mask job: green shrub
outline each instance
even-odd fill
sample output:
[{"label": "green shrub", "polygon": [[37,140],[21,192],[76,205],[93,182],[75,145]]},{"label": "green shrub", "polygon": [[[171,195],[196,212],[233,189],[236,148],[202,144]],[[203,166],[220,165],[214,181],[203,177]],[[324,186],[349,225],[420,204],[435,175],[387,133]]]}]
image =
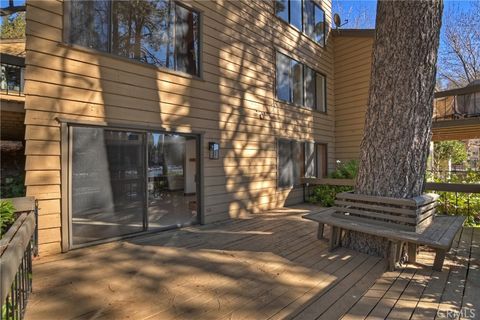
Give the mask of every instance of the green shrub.
[{"label": "green shrub", "polygon": [[[325,207],[329,207],[333,205],[337,193],[350,191],[354,191],[352,187],[344,186],[319,185],[314,187],[311,195],[309,196],[308,201],[311,203],[319,204]],[[329,178],[338,179],[354,179],[358,172],[358,160],[352,160],[342,164],[340,162],[335,171],[330,173],[328,176]]]},{"label": "green shrub", "polygon": [[354,189],[352,187],[340,186],[320,185],[314,187],[312,194],[308,199],[309,203],[319,204],[324,207],[331,207],[334,203],[335,198],[337,193],[351,191]]},{"label": "green shrub", "polygon": [[358,160],[351,160],[343,164],[340,163],[337,167],[335,171],[331,172],[328,176],[329,178],[340,179],[353,179],[357,176],[358,172],[359,163]]},{"label": "green shrub", "polygon": [[[441,196],[438,201],[437,213],[441,214],[462,215],[466,217],[465,225],[470,226],[480,225],[479,217],[480,213],[480,193],[443,192],[433,191]],[[427,177],[427,181],[433,182],[448,183],[471,184],[480,184],[480,172],[471,170],[459,173],[451,173],[446,177],[439,177],[431,174]]]},{"label": "green shrub", "polygon": [[8,229],[13,223],[15,219],[15,209],[13,205],[10,201],[4,200],[0,200],[0,237],[4,234],[5,234]]}]

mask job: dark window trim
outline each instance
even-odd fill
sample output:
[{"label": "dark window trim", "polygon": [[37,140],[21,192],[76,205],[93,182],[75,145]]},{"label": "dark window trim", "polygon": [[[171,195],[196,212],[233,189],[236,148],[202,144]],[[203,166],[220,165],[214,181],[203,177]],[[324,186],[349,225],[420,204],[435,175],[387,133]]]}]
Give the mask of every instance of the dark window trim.
[{"label": "dark window trim", "polygon": [[[328,115],[327,94],[327,83],[328,79],[326,74],[317,70],[316,68],[313,68],[298,59],[295,59],[281,51],[277,49],[275,52],[275,73],[274,82],[275,80],[274,89],[274,99],[278,102],[291,106],[317,112],[321,114]],[[302,68],[307,67],[313,70],[316,74],[320,74],[325,78],[324,87],[324,96],[325,110],[318,110],[316,106],[317,106],[317,101],[316,82],[317,80],[315,75],[315,107],[311,108],[304,105],[299,105],[293,102],[282,100],[278,98],[277,83],[278,78],[277,71],[277,54],[281,54],[287,57],[292,60],[296,61],[302,65]],[[304,87],[303,98],[304,103],[305,101],[305,89]],[[304,81],[304,77],[305,73],[303,69],[303,83]]]},{"label": "dark window trim", "polygon": [[[279,145],[280,141],[288,142],[290,143],[295,142],[300,144],[303,150],[302,151],[303,162],[302,165],[303,170],[300,173],[300,177],[304,177],[306,172],[305,163],[305,144],[309,143],[313,143],[314,147],[315,161],[315,175],[319,178],[325,178],[328,174],[328,149],[329,143],[325,142],[310,140],[304,140],[302,139],[298,140],[289,138],[279,137],[276,140],[276,158],[277,162],[276,169],[276,185],[277,189],[284,189],[295,188],[303,185],[300,183],[295,183],[291,185],[285,186],[280,186],[279,183],[280,161]],[[325,165],[325,174],[323,173],[319,177],[321,168],[319,168],[318,157],[318,146],[325,146],[325,153],[324,157]]]},{"label": "dark window trim", "polygon": [[325,172],[320,174],[319,170],[321,170],[321,168],[319,168],[318,158],[318,154],[316,154],[315,160],[315,166],[316,174],[317,178],[326,178],[328,174],[328,146],[329,144],[325,142],[314,142],[315,146],[315,153],[317,153],[318,149],[318,146],[324,146],[326,151],[324,156],[325,166]]},{"label": "dark window trim", "polygon": [[[316,44],[325,49],[326,39],[326,34],[327,30],[326,25],[326,16],[325,11],[320,4],[313,0],[297,0],[302,2],[301,9],[301,15],[302,25],[301,30],[291,23],[291,13],[290,6],[291,0],[287,0],[289,5],[287,6],[288,12],[288,22],[284,19],[277,15],[276,6],[273,6],[274,10],[274,14],[277,19],[288,25],[294,29],[299,32],[311,41]],[[323,12],[323,17],[324,25],[323,34],[324,34],[322,42],[317,42],[311,37],[305,33],[304,26],[304,11],[305,1],[310,1]],[[277,0],[273,0],[274,2]]]},{"label": "dark window trim", "polygon": [[179,1],[170,0],[170,2],[192,11],[195,11],[198,15],[198,33],[199,37],[198,60],[198,69],[196,74],[192,74],[171,68],[158,66],[115,54],[111,52],[111,47],[112,43],[111,39],[113,10],[111,9],[112,5],[112,0],[109,0],[110,14],[108,52],[71,43],[70,38],[70,32],[71,26],[70,22],[71,1],[63,1],[63,18],[62,20],[63,28],[61,45],[70,48],[72,48],[88,52],[94,54],[99,54],[120,59],[124,61],[154,68],[162,72],[173,73],[174,75],[187,76],[199,80],[203,80],[203,19],[204,11],[188,3],[183,3]]},{"label": "dark window trim", "polygon": [[96,240],[77,245],[73,245],[72,236],[71,220],[72,216],[71,207],[71,187],[68,182],[70,179],[72,156],[70,150],[73,142],[69,140],[72,136],[70,129],[74,127],[99,128],[106,130],[119,131],[129,131],[144,134],[152,133],[171,134],[178,134],[182,136],[195,137],[197,151],[196,156],[199,160],[196,166],[198,183],[196,188],[198,205],[197,219],[194,224],[202,225],[205,224],[205,203],[204,166],[203,162],[204,156],[204,145],[205,132],[201,131],[173,130],[167,130],[154,125],[137,125],[125,122],[108,122],[84,120],[57,117],[56,119],[59,123],[61,127],[61,144],[62,148],[61,161],[62,165],[61,176],[61,194],[63,199],[61,208],[62,224],[61,244],[63,253],[71,250],[131,238],[141,235],[145,235],[155,233],[162,231],[178,229],[178,226],[168,226],[164,228],[156,229],[149,229],[133,233]]},{"label": "dark window trim", "polygon": [[[315,106],[315,109],[314,110],[320,113],[324,114],[328,114],[327,94],[327,83],[328,79],[326,74],[322,72],[319,72],[314,69],[316,73],[317,73],[323,76],[325,80],[324,83],[324,96],[325,110],[318,110]],[[317,105],[317,93],[315,96],[315,105]],[[316,81],[317,79],[315,77],[315,84],[316,86]]]}]

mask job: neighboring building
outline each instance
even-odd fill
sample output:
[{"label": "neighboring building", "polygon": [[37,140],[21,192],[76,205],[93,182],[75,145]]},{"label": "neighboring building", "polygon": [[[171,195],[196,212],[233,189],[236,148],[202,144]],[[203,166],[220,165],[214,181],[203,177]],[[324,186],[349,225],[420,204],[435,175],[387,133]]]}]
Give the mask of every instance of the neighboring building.
[{"label": "neighboring building", "polygon": [[[339,30],[335,37],[334,55],[335,93],[335,158],[343,162],[359,158],[360,145],[363,134],[366,109],[368,102],[374,35],[373,30]],[[435,93],[435,102],[432,132],[432,141],[480,139],[480,80],[476,80],[464,88],[449,90]]]},{"label": "neighboring building", "polygon": [[25,39],[2,39],[0,42],[0,57],[1,67],[0,90],[0,153],[0,177],[1,181],[0,192],[0,197],[24,196],[24,179],[25,171],[24,138],[25,130],[24,121],[25,115],[24,104],[25,98],[23,93],[25,62]]}]

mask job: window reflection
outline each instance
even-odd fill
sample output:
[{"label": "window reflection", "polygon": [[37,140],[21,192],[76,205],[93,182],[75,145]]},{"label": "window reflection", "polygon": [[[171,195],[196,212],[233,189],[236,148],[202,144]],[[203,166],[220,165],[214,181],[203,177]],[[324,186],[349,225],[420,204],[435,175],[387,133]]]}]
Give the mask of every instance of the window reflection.
[{"label": "window reflection", "polygon": [[148,0],[144,1],[74,1],[71,5],[70,43],[76,44],[115,54],[139,61],[196,75],[199,73],[199,14],[172,1],[164,0]]}]

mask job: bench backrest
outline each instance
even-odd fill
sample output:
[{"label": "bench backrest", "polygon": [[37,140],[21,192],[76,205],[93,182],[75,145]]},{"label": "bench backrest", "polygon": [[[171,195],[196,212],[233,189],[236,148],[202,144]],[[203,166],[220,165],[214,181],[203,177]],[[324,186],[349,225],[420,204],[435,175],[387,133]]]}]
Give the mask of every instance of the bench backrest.
[{"label": "bench backrest", "polygon": [[337,194],[334,209],[336,214],[345,218],[356,219],[385,226],[385,224],[392,225],[397,228],[404,230],[419,232],[430,224],[434,216],[437,204],[438,195],[434,194],[427,194],[410,199],[404,199],[385,197],[360,195],[349,192]]}]

